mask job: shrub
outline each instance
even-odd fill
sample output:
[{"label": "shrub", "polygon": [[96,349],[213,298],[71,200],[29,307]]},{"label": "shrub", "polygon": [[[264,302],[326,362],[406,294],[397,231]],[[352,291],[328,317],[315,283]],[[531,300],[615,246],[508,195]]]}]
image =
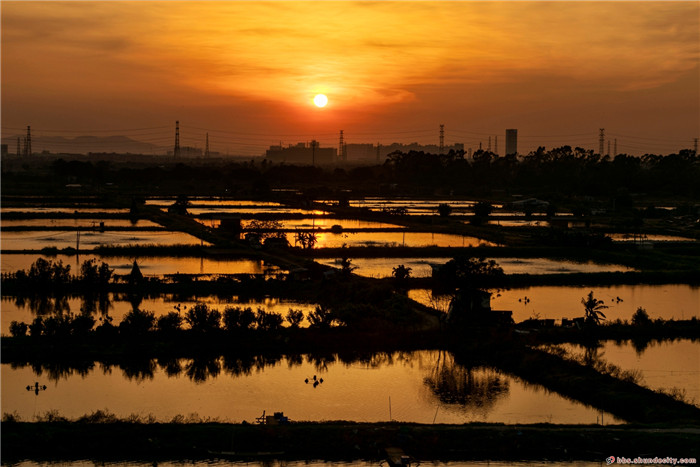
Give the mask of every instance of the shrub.
[{"label": "shrub", "polygon": [[652,322],[646,310],[642,307],[638,307],[638,308],[632,317],[632,324],[637,326],[646,325]]},{"label": "shrub", "polygon": [[221,314],[218,310],[212,309],[210,310],[206,304],[200,303],[189,309],[185,316],[185,320],[193,331],[199,333],[207,333],[220,329]]},{"label": "shrub", "polygon": [[14,337],[22,337],[26,336],[28,330],[28,326],[25,322],[12,321],[9,328],[10,334]]},{"label": "shrub", "polygon": [[285,317],[285,319],[289,324],[290,328],[295,329],[299,329],[300,325],[304,318],[304,314],[302,310],[297,310],[290,308],[288,312]]},{"label": "shrub", "polygon": [[183,319],[177,312],[171,311],[165,315],[158,317],[156,325],[158,331],[165,333],[174,333],[180,330]]},{"label": "shrub", "polygon": [[229,332],[236,330],[245,330],[250,328],[255,319],[255,316],[251,308],[229,307],[225,307],[223,315],[224,329]]},{"label": "shrub", "polygon": [[119,325],[120,332],[130,335],[146,335],[154,330],[155,322],[155,316],[153,312],[143,311],[137,308],[127,313]]}]

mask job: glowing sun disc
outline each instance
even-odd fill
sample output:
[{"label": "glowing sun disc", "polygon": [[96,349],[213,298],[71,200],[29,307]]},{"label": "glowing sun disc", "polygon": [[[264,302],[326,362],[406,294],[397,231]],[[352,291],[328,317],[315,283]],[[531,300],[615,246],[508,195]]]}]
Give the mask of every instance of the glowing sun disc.
[{"label": "glowing sun disc", "polygon": [[328,102],[328,98],[323,94],[319,94],[315,96],[313,100],[315,105],[318,107],[322,107],[326,106]]}]

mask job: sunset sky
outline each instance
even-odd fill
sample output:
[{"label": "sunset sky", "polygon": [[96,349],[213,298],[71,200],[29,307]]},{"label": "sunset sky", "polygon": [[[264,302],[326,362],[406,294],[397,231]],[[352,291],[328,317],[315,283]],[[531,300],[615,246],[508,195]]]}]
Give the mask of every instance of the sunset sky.
[{"label": "sunset sky", "polygon": [[[212,150],[244,155],[261,155],[269,145],[317,139],[324,145],[337,146],[339,130],[344,130],[347,142],[415,142],[437,145],[440,123],[445,125],[445,143],[462,142],[473,148],[495,135],[505,147],[505,128],[518,128],[520,153],[542,146],[578,145],[598,151],[598,128],[618,141],[618,151],[633,154],[676,152],[693,146],[693,139],[700,136],[700,2],[483,2],[224,1],[210,2],[133,1],[1,2],[2,25],[2,137],[18,134],[30,124],[34,135],[68,136],[121,134],[163,146],[172,144],[175,120],[180,120],[182,145],[204,146],[204,133],[209,131]],[[317,108],[311,99],[320,92],[330,99],[326,108]]]}]

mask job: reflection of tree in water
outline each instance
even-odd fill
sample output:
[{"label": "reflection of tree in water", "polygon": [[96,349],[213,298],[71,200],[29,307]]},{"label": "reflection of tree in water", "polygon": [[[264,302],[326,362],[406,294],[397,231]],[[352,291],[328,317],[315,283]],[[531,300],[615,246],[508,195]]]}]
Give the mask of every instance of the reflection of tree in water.
[{"label": "reflection of tree in water", "polygon": [[124,362],[120,362],[118,366],[120,367],[125,377],[130,380],[142,381],[147,380],[152,380],[154,376],[154,372],[156,368],[156,364],[154,360],[149,358],[134,358]]},{"label": "reflection of tree in water", "polygon": [[108,293],[101,293],[97,294],[92,294],[81,296],[81,313],[92,314],[98,312],[102,315],[107,315],[109,311],[112,307],[112,303]]},{"label": "reflection of tree in water", "polygon": [[[85,377],[95,368],[95,362],[91,361],[65,361],[58,359],[55,361],[36,363],[32,363],[31,368],[37,377],[41,376],[45,373],[49,380],[58,382],[61,379],[67,379],[74,374]],[[11,364],[12,369],[25,366],[23,365]]]},{"label": "reflection of tree in water", "polygon": [[221,371],[220,357],[198,357],[190,360],[185,366],[185,373],[189,379],[196,383],[200,383],[204,382],[209,378],[216,378]]},{"label": "reflection of tree in water", "polygon": [[432,392],[442,403],[461,406],[465,409],[475,409],[485,414],[491,409],[498,400],[504,398],[509,392],[509,380],[494,370],[484,367],[466,367],[455,362],[454,357],[446,352],[441,352],[438,360],[429,375],[424,378],[424,382]]},{"label": "reflection of tree in water", "polygon": [[[68,302],[68,298],[65,296],[57,296],[53,297],[41,294],[43,295],[34,295],[29,297],[27,303],[31,312],[39,316],[43,316],[53,314],[61,314],[70,312],[70,306]],[[19,307],[19,298],[17,304]]]},{"label": "reflection of tree in water", "polygon": [[160,357],[157,361],[159,367],[165,372],[168,377],[178,376],[182,370],[182,366],[178,358],[170,357]]}]

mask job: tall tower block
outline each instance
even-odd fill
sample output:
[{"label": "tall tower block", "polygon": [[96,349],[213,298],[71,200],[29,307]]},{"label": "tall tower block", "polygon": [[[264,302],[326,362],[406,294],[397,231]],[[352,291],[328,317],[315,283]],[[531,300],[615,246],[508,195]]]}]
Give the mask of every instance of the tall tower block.
[{"label": "tall tower block", "polygon": [[506,133],[505,135],[506,139],[506,143],[505,154],[507,156],[513,154],[517,154],[517,135],[518,129],[506,129]]}]

